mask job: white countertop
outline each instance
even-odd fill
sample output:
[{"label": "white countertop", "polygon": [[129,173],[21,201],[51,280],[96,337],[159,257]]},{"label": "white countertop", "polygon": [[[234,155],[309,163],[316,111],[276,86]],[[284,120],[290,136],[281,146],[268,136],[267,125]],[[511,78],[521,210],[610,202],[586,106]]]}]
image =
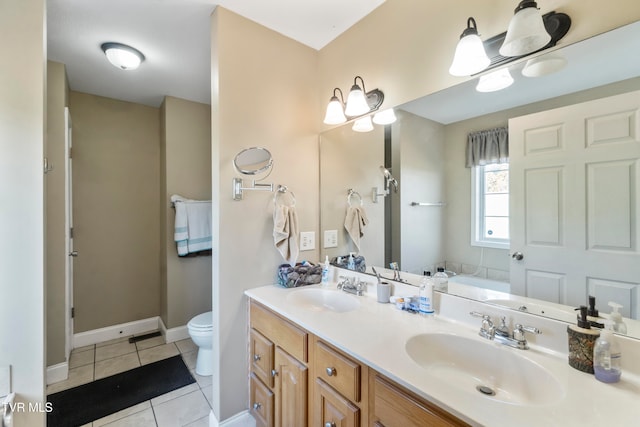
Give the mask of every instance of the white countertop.
[{"label": "white countertop", "polygon": [[[350,312],[313,311],[288,302],[287,295],[302,288],[289,289],[274,285],[247,290],[245,294],[379,372],[472,425],[499,426],[627,426],[640,425],[640,378],[636,372],[623,371],[621,382],[614,384],[605,384],[596,380],[594,376],[574,369],[568,365],[566,352],[541,347],[547,340],[557,346],[566,336],[566,324],[529,315],[500,310],[475,301],[448,295],[434,294],[438,315],[429,319],[397,309],[394,305],[377,303],[374,295],[359,296],[360,307]],[[501,347],[498,351],[511,351],[542,366],[555,377],[565,396],[550,404],[524,405],[500,402],[474,390],[464,390],[455,384],[436,379],[410,357],[405,350],[405,344],[410,337],[427,332],[455,334]],[[518,350],[488,341],[478,336],[480,320],[468,316],[469,311],[482,311],[492,315],[509,315],[509,319],[539,327],[544,333],[530,340],[531,350]],[[624,351],[630,346],[627,341],[623,347],[623,366],[629,364]],[[634,348],[630,355],[637,364],[639,351]],[[316,285],[304,288],[320,287]]]}]

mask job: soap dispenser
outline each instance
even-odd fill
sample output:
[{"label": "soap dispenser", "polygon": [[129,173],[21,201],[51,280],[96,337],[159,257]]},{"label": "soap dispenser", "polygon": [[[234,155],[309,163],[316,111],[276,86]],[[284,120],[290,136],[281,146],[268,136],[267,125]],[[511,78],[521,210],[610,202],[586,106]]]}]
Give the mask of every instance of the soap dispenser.
[{"label": "soap dispenser", "polygon": [[325,256],[325,260],[323,266],[322,264],[321,282],[323,287],[324,287],[328,286],[329,282],[330,263],[329,262],[328,256]]},{"label": "soap dispenser", "polygon": [[619,311],[623,306],[619,304],[614,302],[608,302],[608,306],[612,307],[612,311],[610,315],[611,320],[614,322],[613,326],[613,330],[621,334],[627,334],[627,329],[626,325],[623,321],[621,313]]},{"label": "soap dispenser", "polygon": [[574,368],[583,372],[594,374],[593,363],[593,351],[595,343],[600,333],[593,330],[587,317],[587,307],[583,305],[579,307],[580,313],[577,319],[577,325],[567,325],[569,353],[568,358],[569,365]]},{"label": "soap dispenser", "polygon": [[353,256],[353,252],[350,252],[349,255],[348,261],[347,268],[351,270],[355,270],[355,260]]},{"label": "soap dispenser", "polygon": [[593,360],[594,366],[594,371],[596,379],[605,383],[614,383],[619,381],[621,376],[621,353],[620,348],[613,335],[613,328],[614,322],[610,320],[605,320],[605,329],[602,330],[600,336],[596,341],[594,348]]}]

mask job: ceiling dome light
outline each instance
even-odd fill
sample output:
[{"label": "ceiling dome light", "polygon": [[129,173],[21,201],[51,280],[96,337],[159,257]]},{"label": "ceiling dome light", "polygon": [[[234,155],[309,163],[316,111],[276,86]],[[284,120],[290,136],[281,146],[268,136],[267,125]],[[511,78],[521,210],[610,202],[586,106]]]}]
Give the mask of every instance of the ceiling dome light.
[{"label": "ceiling dome light", "polygon": [[480,72],[489,66],[490,60],[487,55],[482,41],[478,35],[475,19],[470,17],[467,22],[467,27],[461,35],[455,51],[454,58],[449,70],[449,73],[454,76],[468,76]]},{"label": "ceiling dome light", "polygon": [[379,112],[374,115],[372,120],[374,124],[382,125],[386,125],[394,123],[396,121],[396,117],[393,108],[391,108]]},{"label": "ceiling dome light", "polygon": [[134,48],[123,44],[112,42],[102,43],[101,47],[110,63],[116,67],[123,70],[134,70],[138,68],[141,63],[145,58],[141,52]]},{"label": "ceiling dome light", "polygon": [[543,48],[551,41],[551,37],[546,30],[541,13],[537,8],[537,2],[530,0],[522,0],[515,10],[515,14],[509,24],[506,36],[502,46],[500,47],[499,52],[502,56],[510,57],[523,56]]},{"label": "ceiling dome light", "polygon": [[359,119],[355,121],[351,129],[357,132],[368,132],[373,130],[374,129],[371,118],[370,116],[366,116],[364,117]]},{"label": "ceiling dome light", "polygon": [[[364,88],[364,82],[361,76],[356,76],[354,79],[354,83],[349,93],[346,104],[345,111],[346,116],[354,117],[362,115],[370,112],[371,108],[368,103],[365,95]],[[362,89],[357,83],[357,79],[360,79],[362,83]]]},{"label": "ceiling dome light", "polygon": [[511,75],[507,68],[503,68],[496,71],[481,76],[477,85],[475,89],[479,92],[493,92],[507,88],[513,84],[514,80]]}]

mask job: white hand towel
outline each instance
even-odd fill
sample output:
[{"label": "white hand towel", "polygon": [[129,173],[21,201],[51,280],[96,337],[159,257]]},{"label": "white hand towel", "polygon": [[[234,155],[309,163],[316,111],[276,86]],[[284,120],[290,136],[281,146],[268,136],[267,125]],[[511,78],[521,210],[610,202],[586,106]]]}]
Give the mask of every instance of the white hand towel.
[{"label": "white hand towel", "polygon": [[346,214],[344,226],[357,248],[360,249],[360,241],[364,234],[364,227],[369,223],[364,208],[361,206],[349,206]]},{"label": "white hand towel", "polygon": [[177,195],[171,195],[171,201],[173,202],[175,210],[174,237],[174,241],[176,242],[178,255],[183,256],[188,254],[188,223],[186,206],[183,202],[187,200]]},{"label": "white hand towel", "polygon": [[202,201],[193,201],[178,204],[186,204],[188,231],[189,237],[187,242],[188,246],[188,252],[191,253],[212,249],[212,241],[211,212],[212,206],[210,202]]},{"label": "white hand towel", "polygon": [[275,247],[278,249],[284,260],[292,266],[295,266],[299,251],[298,242],[298,220],[296,211],[294,206],[288,206],[275,204],[273,216],[274,224],[273,234]]}]

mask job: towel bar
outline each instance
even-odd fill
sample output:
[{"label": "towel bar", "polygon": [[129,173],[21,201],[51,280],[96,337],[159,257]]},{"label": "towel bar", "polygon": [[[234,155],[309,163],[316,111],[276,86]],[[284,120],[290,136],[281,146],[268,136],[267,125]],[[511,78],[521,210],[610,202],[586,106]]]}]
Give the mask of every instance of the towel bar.
[{"label": "towel bar", "polygon": [[442,202],[429,203],[425,202],[411,202],[410,205],[413,206],[425,206],[442,207],[446,206],[446,203]]}]

